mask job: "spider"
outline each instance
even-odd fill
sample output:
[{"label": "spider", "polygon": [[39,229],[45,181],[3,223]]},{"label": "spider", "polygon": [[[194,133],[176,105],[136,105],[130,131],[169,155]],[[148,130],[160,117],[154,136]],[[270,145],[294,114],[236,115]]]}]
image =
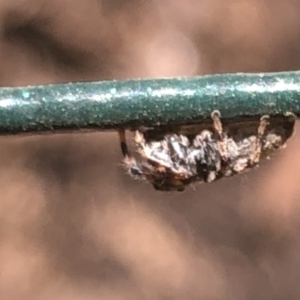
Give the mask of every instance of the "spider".
[{"label": "spider", "polygon": [[135,141],[140,158],[138,159],[131,155],[128,149],[124,130],[119,131],[121,147],[124,158],[122,163],[133,178],[148,180],[157,190],[166,191],[183,191],[187,185],[197,181],[210,183],[222,178],[242,173],[258,164],[262,155],[268,156],[270,152],[283,146],[286,139],[292,134],[295,118],[293,114],[277,118],[270,125],[270,117],[266,115],[261,117],[258,126],[256,121],[250,120],[243,122],[229,122],[227,131],[223,129],[220,112],[216,110],[211,113],[212,124],[196,124],[171,128],[139,129],[135,131]]}]

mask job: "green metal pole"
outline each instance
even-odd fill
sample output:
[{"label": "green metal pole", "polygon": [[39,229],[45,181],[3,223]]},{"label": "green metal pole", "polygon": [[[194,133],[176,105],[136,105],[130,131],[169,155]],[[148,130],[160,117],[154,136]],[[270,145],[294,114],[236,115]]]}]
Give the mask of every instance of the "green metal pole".
[{"label": "green metal pole", "polygon": [[209,117],[212,111],[218,109],[221,113],[223,119],[229,119],[261,116],[266,114],[275,115],[292,112],[300,116],[300,71],[294,72],[243,74],[228,74],[186,78],[142,80],[92,82],[59,84],[11,88],[0,88],[0,134],[35,133],[49,131],[59,132],[60,131],[85,129],[108,130],[134,127],[138,125],[153,126],[171,124],[183,124],[206,121]]}]

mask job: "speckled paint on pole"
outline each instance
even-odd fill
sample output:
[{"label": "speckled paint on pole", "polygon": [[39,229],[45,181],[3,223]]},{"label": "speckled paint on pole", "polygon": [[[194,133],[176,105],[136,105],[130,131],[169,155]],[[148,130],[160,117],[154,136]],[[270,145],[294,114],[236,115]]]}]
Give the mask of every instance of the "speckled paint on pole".
[{"label": "speckled paint on pole", "polygon": [[141,125],[148,126],[155,126],[171,124],[185,124],[209,121],[212,110],[219,110],[224,120],[230,120],[246,118],[256,118],[263,115],[278,115],[290,112],[300,115],[300,71],[292,72],[245,74],[226,74],[186,78],[139,80],[91,82],[44,85],[24,87],[0,88],[0,133],[4,134],[73,131],[82,129],[107,130],[126,128],[134,128]]}]

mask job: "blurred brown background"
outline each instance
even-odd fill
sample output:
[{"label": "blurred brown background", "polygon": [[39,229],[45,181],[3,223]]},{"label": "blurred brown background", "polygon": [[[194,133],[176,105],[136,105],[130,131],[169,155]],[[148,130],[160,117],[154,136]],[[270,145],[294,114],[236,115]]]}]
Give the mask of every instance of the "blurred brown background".
[{"label": "blurred brown background", "polygon": [[[285,150],[279,152],[257,169],[244,175],[209,185],[199,185],[182,193],[157,193],[149,184],[132,181],[120,166],[121,156],[116,133],[93,133],[29,137],[1,138],[0,165],[0,299],[11,300],[36,299],[40,300],[149,299],[300,299],[300,246],[299,231],[300,161],[299,157],[300,137],[295,135]],[[300,2],[296,0],[277,1],[271,0],[165,0],[51,0],[0,0],[0,84],[9,86],[58,82],[146,77],[156,77],[242,71],[275,71],[300,69]]]}]

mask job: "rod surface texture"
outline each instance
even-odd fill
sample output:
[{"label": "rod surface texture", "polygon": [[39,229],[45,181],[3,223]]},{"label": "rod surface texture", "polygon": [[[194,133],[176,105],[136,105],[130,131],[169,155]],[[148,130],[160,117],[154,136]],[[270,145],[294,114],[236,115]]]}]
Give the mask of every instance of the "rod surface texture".
[{"label": "rod surface texture", "polygon": [[224,118],[235,118],[260,116],[265,114],[272,115],[292,112],[300,116],[300,71],[292,72],[245,74],[239,73],[185,78],[92,82],[58,84],[11,88],[0,88],[0,133],[4,134],[25,133],[86,129],[95,129],[104,130],[125,128],[140,125],[148,126],[200,122],[209,118],[213,110],[219,110]]}]

